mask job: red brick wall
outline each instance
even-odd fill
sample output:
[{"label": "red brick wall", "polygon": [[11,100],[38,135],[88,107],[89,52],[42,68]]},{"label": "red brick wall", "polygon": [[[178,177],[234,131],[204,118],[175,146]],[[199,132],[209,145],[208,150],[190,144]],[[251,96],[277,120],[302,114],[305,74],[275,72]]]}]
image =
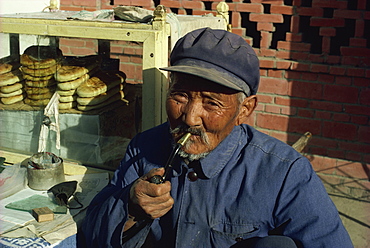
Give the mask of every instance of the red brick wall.
[{"label": "red brick wall", "polygon": [[[233,32],[242,36],[253,46],[261,61],[261,83],[259,91],[259,105],[249,122],[260,130],[289,143],[293,142],[306,131],[312,132],[313,138],[304,151],[311,156],[315,168],[319,168],[322,159],[331,158],[336,167],[347,161],[355,161],[345,165],[358,177],[369,181],[370,145],[370,32],[370,2],[365,0],[240,0],[232,1],[227,1],[230,8],[229,14]],[[133,5],[151,9],[160,4],[166,6],[167,10],[179,14],[194,14],[215,13],[216,7],[220,0],[209,1],[141,0],[61,0],[61,10],[85,10],[108,9],[118,5]],[[141,83],[140,57],[137,44],[113,43],[113,57],[121,59],[121,69],[128,74],[128,81],[132,83]],[[326,174],[342,175],[338,170],[332,170]]]}]

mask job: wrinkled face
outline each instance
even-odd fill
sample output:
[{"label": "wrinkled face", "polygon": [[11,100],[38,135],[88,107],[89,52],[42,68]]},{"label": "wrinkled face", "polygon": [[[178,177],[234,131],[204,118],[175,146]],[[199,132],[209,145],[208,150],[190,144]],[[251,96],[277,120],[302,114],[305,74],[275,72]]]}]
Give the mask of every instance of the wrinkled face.
[{"label": "wrinkled face", "polygon": [[182,150],[188,154],[203,154],[212,151],[232,130],[235,125],[238,125],[238,117],[240,110],[240,104],[237,96],[237,92],[233,90],[204,79],[194,76],[178,73],[173,75],[166,104],[168,118],[172,131],[174,129],[173,136],[176,141],[187,132],[191,132],[193,134]]}]

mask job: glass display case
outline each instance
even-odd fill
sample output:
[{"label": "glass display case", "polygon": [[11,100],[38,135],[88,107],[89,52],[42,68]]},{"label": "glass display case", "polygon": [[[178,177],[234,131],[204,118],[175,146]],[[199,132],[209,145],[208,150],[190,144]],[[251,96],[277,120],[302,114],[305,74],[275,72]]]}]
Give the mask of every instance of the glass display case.
[{"label": "glass display case", "polygon": [[[83,56],[62,56],[62,61],[53,74],[57,82],[57,90],[61,86],[56,75],[64,65],[72,66],[82,58],[99,58],[99,68],[105,72],[118,71],[120,62],[110,56],[112,42],[119,41],[129,41],[141,43],[142,49],[142,85],[134,85],[121,82],[121,95],[114,100],[109,95],[104,98],[112,101],[102,107],[87,111],[76,108],[76,104],[70,108],[53,111],[47,103],[41,104],[28,104],[26,90],[33,87],[25,83],[25,79],[19,81],[23,86],[24,99],[13,104],[0,103],[0,149],[13,151],[25,154],[32,154],[38,151],[42,139],[47,150],[65,159],[75,161],[79,163],[114,170],[117,166],[125,151],[127,144],[136,133],[148,129],[166,121],[165,108],[165,102],[167,87],[167,74],[158,69],[168,65],[168,59],[171,48],[178,38],[188,31],[203,27],[209,27],[227,30],[228,10],[226,3],[219,3],[218,16],[183,16],[166,14],[165,8],[159,5],[153,13],[153,20],[149,23],[134,23],[120,20],[110,21],[77,20],[69,18],[76,13],[68,11],[10,14],[0,16],[0,32],[6,35],[7,43],[3,43],[1,50],[7,49],[8,54],[0,59],[1,64],[18,63],[23,54],[20,36],[31,36],[42,37],[46,44],[40,44],[37,38],[33,46],[37,47],[44,46],[59,51],[61,39],[89,39],[97,41],[97,49],[96,54]],[[20,64],[20,70],[25,76],[27,66]],[[90,79],[96,75],[93,69],[87,73]],[[42,92],[37,92],[34,97],[40,96]],[[108,93],[109,85],[108,89],[99,95]],[[1,86],[8,86],[4,81]],[[76,101],[76,94],[72,101]],[[42,127],[47,130],[42,131]]]}]

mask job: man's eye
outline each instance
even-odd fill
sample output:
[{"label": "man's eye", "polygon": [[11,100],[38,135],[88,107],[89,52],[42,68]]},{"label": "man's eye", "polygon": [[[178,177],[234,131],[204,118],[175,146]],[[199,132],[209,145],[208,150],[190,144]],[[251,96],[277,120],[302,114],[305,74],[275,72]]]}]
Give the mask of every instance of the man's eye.
[{"label": "man's eye", "polygon": [[186,94],[185,93],[175,92],[173,93],[171,93],[171,98],[175,100],[175,101],[182,102],[186,102],[188,98]]},{"label": "man's eye", "polygon": [[221,107],[219,103],[215,101],[209,100],[210,101],[206,101],[205,103],[208,108],[213,109],[217,109]]}]

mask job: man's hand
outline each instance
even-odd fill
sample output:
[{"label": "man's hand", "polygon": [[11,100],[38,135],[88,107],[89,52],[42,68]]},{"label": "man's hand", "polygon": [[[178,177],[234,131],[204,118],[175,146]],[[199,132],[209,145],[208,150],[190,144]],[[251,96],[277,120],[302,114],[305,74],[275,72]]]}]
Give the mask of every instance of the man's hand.
[{"label": "man's hand", "polygon": [[130,192],[130,199],[129,210],[130,214],[136,218],[140,218],[145,217],[153,219],[158,218],[164,215],[173,207],[174,201],[170,194],[171,186],[170,182],[168,180],[162,184],[158,184],[150,183],[148,180],[155,175],[163,176],[164,172],[164,168],[159,168],[157,169],[153,169],[143,176],[137,180],[132,186]]}]

